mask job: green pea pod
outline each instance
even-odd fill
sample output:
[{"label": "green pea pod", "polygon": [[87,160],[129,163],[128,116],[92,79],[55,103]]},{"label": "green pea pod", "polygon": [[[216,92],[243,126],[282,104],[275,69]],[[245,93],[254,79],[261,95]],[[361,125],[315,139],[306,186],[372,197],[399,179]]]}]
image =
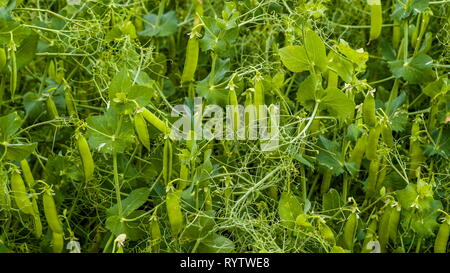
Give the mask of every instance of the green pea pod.
[{"label": "green pea pod", "polygon": [[258,120],[262,118],[264,118],[262,113],[263,113],[261,109],[260,110],[260,106],[263,106],[265,103],[264,87],[263,82],[263,77],[259,74],[255,76],[254,88],[255,90],[254,99],[253,97],[254,104],[256,108],[257,118]]},{"label": "green pea pod", "polygon": [[11,187],[14,197],[15,202],[17,206],[23,213],[31,215],[34,215],[34,212],[32,204],[28,196],[28,193],[26,189],[25,184],[20,174],[16,172],[15,171],[12,175],[11,180]]},{"label": "green pea pod", "polygon": [[377,180],[380,161],[377,157],[376,159],[370,161],[368,176],[367,180],[368,180],[366,195],[366,199],[369,199],[373,197],[376,193]]},{"label": "green pea pod", "polygon": [[0,166],[0,211],[3,210],[10,210],[11,206],[11,197],[9,193],[8,184],[8,178],[3,168],[3,166]]},{"label": "green pea pod", "polygon": [[166,198],[166,205],[169,221],[171,227],[172,235],[175,236],[181,232],[183,228],[184,219],[183,218],[183,214],[182,214],[180,201],[181,191],[177,191],[179,192],[171,192],[167,193]]},{"label": "green pea pod", "polygon": [[0,48],[0,73],[6,66],[7,61],[5,49],[4,48]]},{"label": "green pea pod", "polygon": [[148,130],[146,122],[144,118],[140,112],[137,112],[134,116],[133,120],[134,122],[134,127],[137,134],[139,140],[145,148],[149,151],[150,151],[150,139]]},{"label": "green pea pod", "polygon": [[400,41],[401,30],[399,24],[400,26],[400,22],[396,20],[394,20],[393,32],[392,37],[392,44],[395,49],[397,49],[399,45]]},{"label": "green pea pod", "polygon": [[366,158],[370,160],[374,160],[377,159],[377,152],[378,142],[380,135],[380,131],[381,131],[379,126],[378,126],[371,129],[370,129],[368,137],[367,142],[365,153]]},{"label": "green pea pod", "polygon": [[398,205],[396,205],[396,206],[392,208],[389,221],[389,238],[392,242],[396,242],[397,238],[397,231],[400,220],[401,212],[401,207]]},{"label": "green pea pod", "polygon": [[156,128],[163,133],[168,134],[169,134],[171,130],[170,129],[166,124],[152,113],[147,109],[146,108],[142,108],[140,111],[145,119],[146,120]]},{"label": "green pea pod", "polygon": [[51,240],[52,245],[52,249],[54,253],[62,253],[64,248],[64,237],[62,233],[58,233],[54,232],[52,234],[52,242]]},{"label": "green pea pod", "polygon": [[382,28],[382,10],[381,1],[379,0],[367,0],[368,5],[370,6],[371,14],[370,41],[377,39],[380,36]]},{"label": "green pea pod", "polygon": [[361,165],[361,162],[363,158],[366,148],[368,136],[365,134],[364,134],[357,140],[355,146],[352,151],[350,155],[349,162],[354,162],[355,164],[356,169],[359,170]]},{"label": "green pea pod", "polygon": [[50,191],[48,189],[43,195],[43,197],[44,213],[48,224],[53,233],[63,234],[63,228],[61,223],[58,217],[56,206],[52,195]]},{"label": "green pea pod", "polygon": [[32,188],[34,186],[35,182],[34,178],[31,171],[30,167],[27,160],[23,159],[20,163],[23,175],[28,186],[28,187]]},{"label": "green pea pod", "polygon": [[444,223],[440,224],[437,236],[436,237],[434,244],[434,253],[446,253],[448,243],[450,234],[450,226],[448,222],[444,220]]},{"label": "green pea pod", "polygon": [[382,138],[384,142],[388,147],[393,148],[395,144],[394,143],[394,139],[392,134],[392,130],[390,126],[388,124],[384,123],[381,128],[381,132]]},{"label": "green pea pod", "polygon": [[78,115],[75,104],[73,98],[72,93],[71,95],[70,89],[66,89],[65,92],[65,102],[68,114],[72,117],[77,117]]},{"label": "green pea pod", "polygon": [[172,157],[173,159],[172,145],[171,140],[167,138],[164,145],[163,154],[163,178],[167,186],[168,182],[169,183],[172,171]]},{"label": "green pea pod", "polygon": [[326,241],[331,245],[335,245],[335,236],[333,231],[329,226],[324,223],[319,223],[319,232],[322,238]]},{"label": "green pea pod", "polygon": [[375,127],[376,125],[376,108],[374,96],[373,96],[372,92],[368,92],[368,93],[365,98],[362,107],[362,115],[364,123],[370,127]]},{"label": "green pea pod", "polygon": [[238,106],[238,101],[235,90],[231,90],[230,89],[228,98],[229,100],[229,104],[234,107],[232,113],[234,114],[232,115],[233,121],[233,131],[236,138],[237,138],[238,129],[239,129],[240,120]]},{"label": "green pea pod", "polygon": [[47,110],[48,114],[51,119],[58,119],[59,117],[59,116],[56,105],[51,96],[49,95],[46,101]]},{"label": "green pea pod", "polygon": [[199,52],[199,42],[196,33],[192,33],[187,45],[185,62],[181,80],[182,83],[191,82],[195,80],[195,72],[197,67]]},{"label": "green pea pod", "polygon": [[416,176],[416,171],[417,169],[423,161],[424,159],[423,151],[419,140],[419,133],[420,129],[419,120],[417,120],[412,124],[410,143],[410,149],[409,154],[410,160],[409,173],[410,177],[415,178]]},{"label": "green pea pod", "polygon": [[344,226],[343,234],[343,238],[344,246],[347,250],[353,251],[354,239],[356,233],[358,221],[358,217],[357,217],[356,213],[352,213],[347,220]]},{"label": "green pea pod", "polygon": [[386,207],[383,213],[379,222],[378,231],[378,235],[381,251],[382,253],[386,252],[386,247],[388,242],[389,236],[389,225],[392,208],[390,207]]},{"label": "green pea pod", "polygon": [[157,219],[156,217],[150,221],[150,229],[152,241],[153,248],[155,253],[158,253],[159,251],[159,247],[161,239],[161,233],[159,224]]},{"label": "green pea pod", "polygon": [[366,231],[366,234],[363,242],[362,249],[361,253],[370,253],[372,250],[367,247],[370,241],[376,241],[376,234],[378,223],[377,219],[372,219]]},{"label": "green pea pod", "polygon": [[14,99],[14,95],[17,88],[17,64],[15,50],[15,46],[13,46],[10,51],[11,68],[12,70],[10,76],[10,84],[11,98]]},{"label": "green pea pod", "polygon": [[332,170],[328,168],[327,167],[323,175],[321,187],[321,193],[322,195],[326,193],[329,190],[331,182],[332,176]]},{"label": "green pea pod", "polygon": [[83,135],[79,133],[77,136],[77,144],[79,152],[80,153],[83,165],[84,173],[86,181],[89,181],[92,177],[94,173],[94,169],[95,167],[91,152],[89,148],[89,146],[86,140]]}]

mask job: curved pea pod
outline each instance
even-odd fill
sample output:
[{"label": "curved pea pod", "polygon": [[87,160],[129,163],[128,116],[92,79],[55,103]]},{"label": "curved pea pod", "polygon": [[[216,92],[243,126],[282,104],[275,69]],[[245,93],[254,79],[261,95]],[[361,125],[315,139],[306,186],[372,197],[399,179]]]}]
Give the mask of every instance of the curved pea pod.
[{"label": "curved pea pod", "polygon": [[368,5],[370,6],[371,14],[370,36],[371,41],[376,39],[380,36],[382,28],[382,19],[383,21],[382,14],[382,10],[381,1],[379,0],[367,0]]},{"label": "curved pea pod", "polygon": [[390,126],[388,124],[384,123],[381,127],[381,132],[382,138],[384,142],[388,147],[393,148],[395,144],[394,143],[394,139],[392,134],[392,130]]},{"label": "curved pea pod", "polygon": [[437,236],[436,237],[434,244],[434,253],[446,253],[450,234],[450,226],[448,222],[444,220],[444,223],[440,224]]},{"label": "curved pea pod", "polygon": [[376,193],[377,182],[380,160],[377,158],[370,162],[368,176],[367,180],[368,182],[367,184],[366,199],[372,198]]},{"label": "curved pea pod", "polygon": [[326,193],[329,190],[331,182],[332,176],[332,170],[328,168],[327,167],[323,175],[322,180],[321,189],[321,193],[322,195]]},{"label": "curved pea pod", "polygon": [[159,252],[159,247],[161,239],[161,233],[159,224],[157,219],[155,218],[151,220],[150,225],[150,229],[152,241],[153,248],[155,253]]},{"label": "curved pea pod", "polygon": [[77,117],[78,115],[73,97],[70,91],[70,89],[66,89],[68,90],[65,90],[65,102],[67,111],[69,115],[69,116],[73,117]]},{"label": "curved pea pod", "polygon": [[396,206],[392,208],[389,221],[389,238],[392,242],[396,242],[397,238],[397,231],[400,220],[401,212],[401,207],[398,205],[396,205]]},{"label": "curved pea pod", "polygon": [[160,131],[163,133],[168,134],[170,134],[171,130],[165,123],[152,113],[146,108],[142,108],[140,111],[145,119],[146,120]]},{"label": "curved pea pod", "polygon": [[319,230],[321,237],[331,245],[335,245],[335,236],[333,231],[329,226],[324,223],[320,223],[319,226]]},{"label": "curved pea pod", "polygon": [[365,153],[366,158],[370,160],[374,160],[377,159],[377,152],[378,142],[380,135],[380,128],[378,125],[377,127],[371,128],[369,132]]},{"label": "curved pea pod", "polygon": [[182,83],[191,82],[195,80],[195,72],[197,67],[199,52],[199,42],[196,34],[192,33],[190,38],[189,38],[186,51],[186,55],[185,62],[182,75],[181,80]]},{"label": "curved pea pod", "polygon": [[368,92],[368,93],[365,97],[362,107],[362,115],[364,123],[368,125],[370,127],[375,127],[377,122],[376,117],[376,110],[375,99],[372,93],[373,92]]},{"label": "curved pea pod", "polygon": [[27,160],[23,159],[25,160],[20,161],[20,163],[23,175],[25,179],[25,181],[30,188],[33,187],[34,183],[34,178],[31,171],[30,167]]},{"label": "curved pea pod", "polygon": [[386,161],[385,157],[383,157],[379,166],[378,177],[377,176],[376,188],[376,192],[379,192],[383,185],[386,177],[387,172],[390,167],[387,163],[386,165]]},{"label": "curved pea pod", "polygon": [[79,134],[77,136],[77,144],[81,157],[86,181],[89,181],[92,177],[94,173],[94,169],[95,167],[91,152],[88,145],[87,141],[83,135]]},{"label": "curved pea pod", "polygon": [[167,193],[166,198],[166,206],[170,225],[173,237],[174,236],[175,236],[181,232],[183,228],[184,224],[183,214],[182,214],[180,201],[181,197],[181,191],[176,191],[178,192],[171,192]]},{"label": "curved pea pod", "polygon": [[149,151],[150,151],[150,139],[148,130],[146,122],[141,113],[139,113],[139,112],[135,114],[133,119],[134,123],[134,127],[137,134],[139,140],[145,148]]},{"label": "curved pea pod", "polygon": [[262,75],[257,75],[255,76],[254,89],[255,91],[253,100],[256,108],[257,119],[259,119],[264,118],[263,113],[260,108],[261,105],[262,107],[265,103],[265,94]]},{"label": "curved pea pod", "polygon": [[51,96],[49,95],[47,98],[46,102],[47,110],[48,114],[51,119],[58,119],[59,117],[59,116],[56,105]]},{"label": "curved pea pod", "polygon": [[27,191],[23,180],[20,174],[16,172],[15,171],[12,175],[11,180],[11,187],[14,197],[15,202],[20,211],[21,211],[26,214],[33,215],[34,215],[34,212],[32,204],[28,196],[28,192]]},{"label": "curved pea pod", "polygon": [[352,151],[350,155],[349,162],[354,162],[355,164],[356,169],[359,170],[361,165],[361,162],[363,158],[366,148],[368,136],[365,134],[364,134],[357,140],[355,146]]},{"label": "curved pea pod", "polygon": [[344,226],[343,234],[343,238],[344,246],[347,250],[353,251],[354,239],[356,233],[358,221],[358,217],[356,213],[352,213],[347,220]]},{"label": "curved pea pod", "polygon": [[58,217],[56,206],[52,195],[50,191],[46,191],[43,195],[43,197],[44,213],[48,224],[53,233],[63,234],[63,228],[61,223]]},{"label": "curved pea pod", "polygon": [[163,178],[167,186],[168,182],[169,183],[172,171],[172,160],[173,156],[172,145],[171,140],[167,138],[164,145],[163,154],[163,168],[162,170],[163,174]]},{"label": "curved pea pod", "polygon": [[382,252],[386,252],[386,248],[389,238],[389,225],[392,208],[390,207],[386,207],[383,213],[379,222],[378,231],[378,235],[381,251]]},{"label": "curved pea pod", "polygon": [[409,173],[410,177],[416,177],[416,171],[417,169],[423,161],[424,159],[423,151],[419,140],[420,125],[418,120],[417,120],[412,124],[410,143],[410,149],[409,154],[410,160]]},{"label": "curved pea pod", "polygon": [[0,48],[0,73],[6,66],[7,61],[5,49],[4,48]]},{"label": "curved pea pod", "polygon": [[64,248],[64,237],[62,233],[58,233],[54,232],[52,234],[52,239],[51,243],[52,245],[52,249],[54,253],[62,253]]},{"label": "curved pea pod", "polygon": [[364,253],[369,253],[373,250],[367,245],[371,246],[369,244],[369,242],[374,241],[376,241],[376,234],[378,223],[379,222],[375,219],[372,219],[366,231],[366,234],[363,243],[361,252]]}]

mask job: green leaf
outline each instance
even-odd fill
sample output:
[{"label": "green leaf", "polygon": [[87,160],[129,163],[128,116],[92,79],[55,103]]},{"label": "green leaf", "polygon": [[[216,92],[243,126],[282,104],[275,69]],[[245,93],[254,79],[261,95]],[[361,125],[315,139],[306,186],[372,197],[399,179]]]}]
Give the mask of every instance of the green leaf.
[{"label": "green leaf", "polygon": [[432,69],[433,59],[429,56],[425,54],[421,54],[409,58],[405,64],[403,60],[398,60],[389,62],[389,67],[391,71],[396,78],[402,78],[411,83],[419,83],[427,81],[433,77],[433,73]]},{"label": "green leaf", "polygon": [[447,77],[442,77],[426,85],[422,90],[423,93],[432,98],[434,98],[439,94],[443,94],[447,92],[449,86]]},{"label": "green leaf", "polygon": [[328,60],[326,54],[326,50],[325,45],[321,38],[315,32],[311,30],[307,30],[305,37],[305,47],[307,54],[307,58],[310,64],[319,68],[324,73],[327,69]]},{"label": "green leaf", "polygon": [[83,171],[82,166],[80,161],[73,161],[70,159],[75,157],[65,157],[61,155],[56,155],[48,158],[48,160],[46,163],[44,171],[44,175],[46,183],[49,183],[54,185],[58,185],[64,182],[75,181],[81,181],[83,178]]},{"label": "green leaf", "polygon": [[32,121],[38,118],[45,110],[44,101],[43,102],[41,95],[40,97],[37,93],[31,92],[27,92],[23,97],[23,104],[25,109],[26,115],[26,119]]},{"label": "green leaf", "polygon": [[141,36],[146,37],[154,37],[152,36],[161,37],[166,37],[176,33],[177,29],[178,21],[175,11],[169,11],[161,16],[158,23],[158,16],[155,14],[148,14],[143,17],[145,26],[144,30],[137,33]]},{"label": "green leaf", "polygon": [[[139,227],[140,222],[139,220],[133,221],[123,221],[124,217],[116,216],[111,216],[106,219],[106,228],[112,232],[116,236],[122,234],[126,234],[127,238],[132,241],[139,240],[145,235],[145,231]],[[135,211],[128,216],[129,220],[130,219],[136,218],[144,214],[146,211]]]},{"label": "green leaf", "polygon": [[132,84],[132,82],[127,71],[124,67],[120,72],[115,75],[111,82],[109,86],[109,96],[110,100],[113,100],[116,96],[117,93],[125,93],[131,88]]},{"label": "green leaf", "polygon": [[321,107],[326,109],[329,113],[338,118],[345,118],[350,117],[353,113],[355,109],[355,103],[345,95],[342,91],[337,88],[332,87],[326,89],[325,92],[326,95],[321,99],[320,103]]},{"label": "green leaf", "polygon": [[425,155],[430,157],[434,156],[438,156],[448,160],[450,157],[450,127],[448,126],[441,129],[436,129],[431,132],[431,137],[434,141],[430,144],[426,144],[424,150]]},{"label": "green leaf", "polygon": [[403,209],[411,209],[411,207],[416,199],[418,194],[417,195],[416,188],[416,184],[410,183],[405,187],[405,188],[396,192],[398,199],[398,200],[401,205]]},{"label": "green leaf", "polygon": [[26,158],[32,153],[33,153],[37,146],[37,143],[31,143],[29,144],[8,144],[6,145],[1,148],[6,147],[7,152],[5,158],[9,160],[16,161],[18,162]]},{"label": "green leaf", "polygon": [[224,236],[220,235],[216,233],[213,233],[200,243],[198,248],[198,252],[201,253],[229,253],[233,251],[235,247],[234,243],[231,240]]},{"label": "green leaf", "polygon": [[[123,200],[122,201],[122,216],[126,217],[143,205],[148,199],[150,194],[150,189],[148,188],[138,188],[140,189],[133,190],[128,196],[128,197]],[[118,207],[116,203],[106,211],[110,215],[119,215]]]},{"label": "green leaf", "polygon": [[128,149],[134,141],[134,131],[133,126],[127,118],[124,118],[112,108],[110,107],[104,115],[87,117],[88,129],[88,140],[90,147],[102,153],[112,154],[113,153],[121,153]]},{"label": "green leaf", "polygon": [[317,157],[317,160],[319,164],[328,168],[332,171],[333,175],[335,176],[339,175],[344,172],[345,163],[341,153],[341,149],[340,144],[334,141],[331,141],[322,136],[319,136],[319,153]]},{"label": "green leaf", "polygon": [[37,34],[32,34],[25,38],[18,49],[16,53],[17,63],[17,69],[20,69],[25,66],[32,61],[35,56],[37,48],[38,41],[39,39]]},{"label": "green leaf", "polygon": [[395,9],[391,16],[394,19],[399,21],[407,18],[411,16],[411,15],[415,15],[424,12],[429,5],[429,1],[427,0],[399,0],[395,2]]},{"label": "green leaf", "polygon": [[201,49],[203,52],[211,50],[217,53],[222,56],[230,56],[229,48],[231,48],[238,37],[239,33],[239,29],[235,23],[229,22],[216,18],[205,16],[203,16],[202,19],[205,24],[205,32],[201,40],[199,41]]},{"label": "green leaf", "polygon": [[328,57],[328,67],[333,71],[337,73],[341,78],[343,80],[348,83],[352,82],[353,76],[353,65],[352,63],[341,56],[337,54],[333,51],[330,51]]},{"label": "green leaf", "polygon": [[[196,88],[197,94],[207,100],[211,104],[215,104],[223,106],[228,103],[228,90],[224,88],[227,85],[221,84],[228,78],[224,76],[230,71],[230,59],[220,59],[216,62],[215,69],[214,79],[210,82],[210,78],[213,77],[211,73],[202,80],[198,82]],[[217,87],[220,85],[221,87]]]},{"label": "green leaf", "polygon": [[297,92],[297,101],[303,106],[307,109],[311,111],[314,107],[317,97],[324,93],[324,91],[321,84],[322,80],[320,75],[316,76],[312,74],[299,84]]},{"label": "green leaf", "polygon": [[434,200],[430,200],[429,203],[428,209],[422,211],[413,215],[411,228],[421,237],[424,238],[429,237],[434,235],[434,231],[439,225],[437,222],[437,218],[440,212],[437,210],[442,210],[443,207],[441,201]]},{"label": "green leaf", "polygon": [[286,46],[288,47],[281,48],[279,51],[280,57],[283,64],[285,66],[291,71],[294,72],[299,72],[306,71],[310,69],[310,66],[306,51],[306,49],[302,46]]},{"label": "green leaf", "polygon": [[3,142],[7,142],[12,139],[22,124],[22,119],[18,116],[17,112],[14,112],[7,115],[0,117],[0,141]]},{"label": "green leaf", "polygon": [[[358,72],[362,72],[366,70],[366,62],[368,61],[369,57],[369,56],[368,52],[366,52],[361,48],[356,50],[350,47],[350,46],[345,40],[341,39],[340,40],[338,46],[337,45],[339,52],[340,52],[349,60],[356,65],[356,69]],[[334,51],[330,51],[330,53],[332,52]]]},{"label": "green leaf", "polygon": [[295,225],[295,221],[296,219],[299,214],[303,213],[303,209],[301,204],[296,196],[292,194],[287,192],[283,192],[281,195],[279,202],[278,208],[278,212],[281,220],[282,225],[289,229],[293,229]]}]

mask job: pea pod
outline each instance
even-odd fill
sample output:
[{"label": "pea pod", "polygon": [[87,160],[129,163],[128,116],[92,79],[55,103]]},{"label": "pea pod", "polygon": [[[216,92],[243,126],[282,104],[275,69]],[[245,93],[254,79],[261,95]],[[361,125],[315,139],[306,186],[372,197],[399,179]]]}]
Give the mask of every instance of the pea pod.
[{"label": "pea pod", "polygon": [[23,175],[25,179],[25,181],[30,188],[34,186],[35,182],[34,178],[31,171],[30,167],[27,160],[23,159],[25,160],[20,161],[20,163]]},{"label": "pea pod", "polygon": [[450,234],[450,225],[448,220],[447,220],[443,222],[445,223],[440,224],[437,236],[436,237],[434,244],[434,253],[446,253],[448,243]]},{"label": "pea pod", "polygon": [[381,126],[381,132],[382,138],[384,142],[388,147],[393,148],[395,144],[394,143],[394,139],[392,134],[392,130],[389,124],[385,123],[382,125]]},{"label": "pea pod", "polygon": [[153,248],[155,253],[159,252],[159,247],[161,239],[161,233],[159,224],[157,219],[156,216],[151,220],[150,225],[150,229],[152,241]]},{"label": "pea pod", "polygon": [[169,183],[172,171],[172,157],[173,159],[172,145],[171,140],[167,138],[164,145],[163,154],[163,171],[162,169],[163,174],[163,178],[167,186],[168,182]]},{"label": "pea pod", "polygon": [[383,213],[379,222],[378,231],[378,235],[381,251],[382,252],[386,252],[386,248],[389,238],[389,225],[392,208],[388,206],[384,209]]},{"label": "pea pod", "polygon": [[367,183],[366,200],[372,198],[376,194],[377,180],[380,161],[378,157],[375,159],[370,161],[368,176],[367,181],[369,182]]},{"label": "pea pod", "polygon": [[166,124],[152,113],[146,108],[142,108],[140,111],[145,119],[146,120],[160,131],[163,133],[168,134],[169,134],[171,130],[170,129]]},{"label": "pea pod", "polygon": [[398,205],[396,205],[392,208],[389,221],[389,238],[392,242],[396,242],[397,238],[397,231],[400,220],[401,212],[401,207]]},{"label": "pea pod", "polygon": [[89,146],[86,140],[83,135],[79,133],[77,136],[77,144],[81,157],[86,181],[89,181],[92,177],[94,173],[94,169],[95,167],[91,152],[89,148]]},{"label": "pea pod", "polygon": [[331,182],[332,176],[332,170],[328,168],[327,167],[323,175],[321,187],[321,194],[325,194],[329,190]]},{"label": "pea pod", "polygon": [[364,134],[357,140],[355,145],[350,155],[349,162],[354,162],[355,164],[356,169],[359,170],[361,165],[361,162],[363,158],[366,148],[367,142],[367,138],[368,138],[367,134]]},{"label": "pea pod", "polygon": [[50,118],[53,119],[58,119],[59,117],[59,116],[56,105],[51,96],[50,94],[47,98],[46,103],[47,108],[47,112]]},{"label": "pea pod", "polygon": [[380,135],[380,127],[378,126],[371,129],[370,129],[367,141],[365,153],[366,158],[370,160],[374,160],[377,159],[377,152],[378,142]]},{"label": "pea pod", "polygon": [[400,26],[400,22],[396,20],[394,20],[393,24],[394,24],[392,32],[392,44],[394,48],[398,48],[400,41],[401,30],[399,24]]},{"label": "pea pod", "polygon": [[11,65],[10,84],[11,98],[14,99],[14,95],[17,88],[17,67],[16,52],[15,54],[16,49],[13,40],[12,42],[11,40],[12,44],[10,47],[10,57]]},{"label": "pea pod", "polygon": [[182,83],[191,82],[195,80],[195,72],[197,67],[199,52],[199,42],[197,36],[195,32],[193,32],[190,37],[187,45],[185,62],[182,75],[181,80]]},{"label": "pea pod", "polygon": [[68,114],[72,117],[77,117],[78,115],[74,101],[70,89],[66,89],[68,90],[65,90],[65,102]]},{"label": "pea pod", "polygon": [[377,218],[376,220],[375,218],[371,220],[369,225],[367,228],[366,233],[362,246],[362,253],[370,253],[371,251],[371,249],[367,247],[370,241],[376,241],[377,237],[376,233],[378,224]]},{"label": "pea pod", "polygon": [[229,90],[229,97],[228,95],[229,103],[232,107],[233,105],[232,115],[233,123],[233,132],[236,138],[237,138],[238,131],[240,122],[239,111],[237,107],[238,107],[238,101],[235,90]]},{"label": "pea pod", "polygon": [[376,39],[380,36],[382,28],[382,10],[381,1],[379,0],[367,0],[368,5],[370,6],[371,14],[370,38],[371,41]]},{"label": "pea pod", "polygon": [[343,234],[343,238],[344,246],[347,250],[353,251],[354,239],[356,233],[358,221],[358,217],[356,213],[351,213],[344,226]]},{"label": "pea pod", "polygon": [[370,127],[375,127],[376,125],[376,109],[375,100],[373,95],[372,92],[368,92],[368,93],[365,97],[362,107],[362,115],[364,123]]},{"label": "pea pod", "polygon": [[262,75],[259,74],[255,76],[254,89],[255,91],[253,101],[256,108],[257,118],[258,120],[264,118],[262,110],[260,107],[265,105],[265,103],[263,79]]},{"label": "pea pod", "polygon": [[[33,197],[31,200],[32,206],[34,212],[33,216],[34,222],[35,236],[39,239],[42,235],[42,222],[41,224],[39,209],[37,203],[37,198]],[[30,189],[30,192],[34,194],[35,193],[33,189],[33,187],[35,183],[35,181],[28,163],[25,159],[20,162],[20,163],[23,175],[26,183]]]},{"label": "pea pod", "polygon": [[423,161],[424,159],[423,151],[420,143],[419,138],[420,128],[419,121],[418,119],[412,124],[410,143],[410,149],[409,154],[410,160],[409,173],[410,177],[416,178],[416,171],[417,169]]},{"label": "pea pod", "polygon": [[62,233],[58,233],[54,232],[52,234],[52,242],[51,240],[52,245],[52,249],[54,253],[62,253],[64,248],[64,237]]},{"label": "pea pod", "polygon": [[319,230],[321,237],[331,245],[335,245],[335,236],[333,231],[329,226],[324,223],[320,222],[322,223],[319,223]]},{"label": "pea pod", "polygon": [[181,209],[180,199],[181,195],[181,191],[177,191],[179,192],[171,192],[167,193],[166,198],[166,205],[169,221],[171,227],[172,235],[175,236],[181,232],[183,228],[184,218],[183,220],[183,215]]},{"label": "pea pod", "polygon": [[49,191],[51,190],[46,190],[46,191],[43,195],[43,197],[44,213],[48,224],[53,233],[62,234],[63,234],[63,228],[61,223],[58,217],[56,206],[51,192]]},{"label": "pea pod", "polygon": [[0,48],[0,73],[6,66],[7,61],[5,49],[4,48]]},{"label": "pea pod", "polygon": [[134,127],[137,134],[139,140],[145,148],[149,151],[150,151],[150,139],[146,122],[142,115],[143,114],[139,112],[135,114],[133,119],[134,123]]},{"label": "pea pod", "polygon": [[34,212],[32,204],[28,196],[28,192],[27,191],[23,180],[20,174],[16,172],[15,171],[12,175],[11,180],[11,187],[14,197],[15,202],[17,206],[23,213],[31,215],[34,215]]}]

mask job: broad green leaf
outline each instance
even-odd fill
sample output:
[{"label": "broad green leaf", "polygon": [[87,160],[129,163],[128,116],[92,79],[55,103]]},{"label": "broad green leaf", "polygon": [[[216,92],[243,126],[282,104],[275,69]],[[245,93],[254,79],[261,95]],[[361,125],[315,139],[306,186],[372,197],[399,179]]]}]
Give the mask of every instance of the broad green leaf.
[{"label": "broad green leaf", "polygon": [[203,80],[199,81],[196,87],[197,94],[207,100],[211,104],[215,104],[223,106],[228,103],[228,90],[224,88],[226,85],[222,84],[218,87],[219,84],[224,82],[228,78],[224,76],[230,71],[230,59],[219,59],[216,63],[214,78],[213,80],[209,79],[212,77],[211,73],[206,76]]},{"label": "broad green leaf", "polygon": [[338,118],[345,118],[350,117],[353,113],[355,109],[355,103],[345,95],[342,91],[337,88],[332,88],[325,89],[325,95],[320,101],[321,108],[325,108],[329,113]]},{"label": "broad green leaf", "polygon": [[329,69],[330,69],[338,74],[341,78],[343,80],[348,83],[352,83],[353,73],[353,64],[349,61],[335,53],[334,51],[330,51],[328,55],[328,65]]},{"label": "broad green leaf", "polygon": [[80,160],[76,161],[72,161],[71,158],[59,155],[49,157],[44,170],[44,175],[46,183],[55,184],[53,185],[58,185],[63,182],[67,181],[81,181],[83,178],[83,171],[82,166]]},{"label": "broad green leaf", "polygon": [[215,52],[222,56],[226,57],[230,56],[230,49],[238,37],[239,33],[239,29],[235,23],[229,22],[216,18],[205,16],[203,16],[202,19],[205,24],[205,32],[201,40],[199,41],[201,50],[204,52],[210,50]]},{"label": "broad green leaf", "polygon": [[33,121],[39,117],[45,110],[44,101],[41,96],[40,97],[37,93],[31,92],[27,92],[23,97],[23,103],[26,114],[26,119],[29,121]]},{"label": "broad green leaf", "polygon": [[432,98],[435,98],[438,94],[445,93],[446,93],[449,88],[448,81],[447,77],[442,77],[426,85],[422,90],[423,93]]},{"label": "broad green leaf", "polygon": [[31,143],[29,144],[8,144],[6,145],[1,148],[6,147],[7,152],[5,158],[9,160],[16,161],[18,162],[26,158],[32,153],[33,153],[37,146],[37,143]]},{"label": "broad green leaf", "polygon": [[110,154],[115,153],[121,153],[128,149],[134,141],[134,131],[133,126],[128,118],[125,118],[118,113],[114,109],[110,107],[105,114],[97,116],[92,116],[87,118],[88,130],[88,141],[91,148],[97,150],[98,152]]},{"label": "broad green leaf", "polygon": [[413,15],[424,12],[429,5],[429,1],[427,0],[399,0],[395,2],[395,9],[391,16],[393,19],[398,20],[402,20],[407,18]]},{"label": "broad green leaf", "polygon": [[281,48],[279,51],[280,57],[283,64],[285,66],[291,71],[294,72],[299,72],[306,71],[310,69],[310,65],[306,50],[303,46],[286,46],[288,47]]},{"label": "broad green leaf", "polygon": [[423,147],[425,147],[424,151],[426,156],[438,156],[448,160],[450,159],[450,127],[448,126],[441,129],[436,129],[431,132],[431,137],[434,141],[430,144],[427,144]]},{"label": "broad green leaf", "polygon": [[0,117],[0,141],[3,142],[8,142],[16,133],[21,126],[22,125],[22,121],[20,117],[18,116],[17,112],[14,112],[7,115]]},{"label": "broad green leaf", "polygon": [[[126,234],[128,240],[134,241],[142,238],[145,234],[145,230],[140,228],[139,229],[140,220],[132,221],[124,221],[125,218],[114,215],[116,216],[111,216],[106,219],[106,228],[112,232],[116,236],[122,234]],[[129,219],[137,218],[145,213],[145,211],[135,211],[129,215],[128,218]]]},{"label": "broad green leaf", "polygon": [[423,238],[429,237],[434,235],[433,231],[437,229],[439,224],[437,222],[437,218],[439,214],[438,210],[443,208],[441,201],[434,200],[430,200],[429,205],[427,209],[415,214],[412,218],[412,223],[411,227],[417,234]]},{"label": "broad green leaf", "polygon": [[312,110],[316,102],[317,96],[320,96],[324,91],[321,84],[322,80],[319,74],[317,77],[312,74],[300,83],[297,92],[297,101],[308,110]]},{"label": "broad green leaf", "polygon": [[319,164],[328,168],[332,171],[333,175],[336,176],[344,172],[345,162],[343,161],[340,144],[334,141],[331,141],[322,136],[319,136],[320,143],[319,144],[319,153],[316,158]]},{"label": "broad green leaf", "polygon": [[109,86],[109,96],[110,100],[112,100],[117,97],[116,96],[117,93],[127,93],[127,91],[131,88],[132,84],[132,82],[128,74],[127,70],[124,68],[114,76]]},{"label": "broad green leaf", "polygon": [[[356,50],[350,47],[350,46],[345,40],[341,39],[340,40],[338,46],[337,45],[339,52],[340,52],[349,60],[356,65],[356,71],[361,72],[365,71],[366,67],[366,62],[368,61],[369,57],[369,56],[368,52],[365,52],[363,48],[358,49]],[[330,53],[332,52],[331,50]]]},{"label": "broad green leaf", "polygon": [[143,17],[145,26],[144,30],[137,33],[141,36],[146,37],[154,37],[152,36],[161,37],[165,37],[169,36],[173,34],[177,31],[178,20],[176,16],[176,11],[169,11],[161,16],[158,22],[158,16],[155,14],[148,14]]},{"label": "broad green leaf", "polygon": [[311,65],[316,66],[324,73],[327,69],[328,60],[326,54],[326,50],[325,45],[321,38],[315,32],[311,30],[307,30],[305,37],[305,47],[307,55],[308,60]]},{"label": "broad green leaf", "polygon": [[231,240],[224,236],[220,235],[216,233],[213,233],[200,243],[198,248],[198,252],[201,253],[229,253],[233,251],[235,247],[234,243]]},{"label": "broad green leaf", "polygon": [[399,202],[403,209],[411,209],[413,204],[417,197],[416,186],[416,184],[410,183],[405,187],[405,188],[396,192],[398,199]]},{"label": "broad green leaf", "polygon": [[278,207],[278,211],[281,221],[281,222],[285,227],[289,229],[293,229],[295,225],[295,221],[298,215],[304,212],[301,204],[295,195],[292,194],[287,192],[283,192],[279,201]]},{"label": "broad green leaf", "polygon": [[419,83],[428,81],[432,79],[433,77],[432,69],[433,59],[427,55],[423,54],[420,54],[416,56],[409,58],[405,64],[403,60],[398,60],[389,62],[389,67],[391,71],[396,78],[402,78],[411,83]]},{"label": "broad green leaf", "polygon": [[[128,196],[128,197],[123,200],[122,201],[122,216],[126,217],[143,205],[148,199],[150,194],[150,189],[148,188],[138,188],[140,189],[133,190]],[[116,204],[107,210],[108,215],[119,215],[117,204]]]}]

